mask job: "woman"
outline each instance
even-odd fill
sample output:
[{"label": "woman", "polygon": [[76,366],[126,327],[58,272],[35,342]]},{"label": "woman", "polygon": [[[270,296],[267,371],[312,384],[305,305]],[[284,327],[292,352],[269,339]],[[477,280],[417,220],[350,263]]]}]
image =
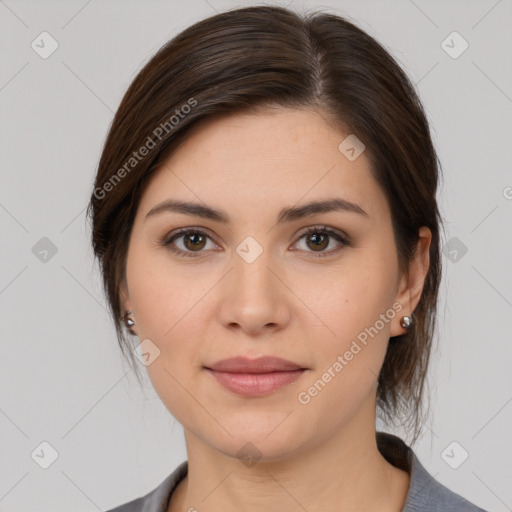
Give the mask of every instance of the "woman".
[{"label": "woman", "polygon": [[[188,458],[149,494],[113,509],[117,512],[308,510],[386,511],[482,510],[437,482],[425,470],[410,447],[399,437],[376,431],[376,417],[407,427],[415,441],[421,432],[423,391],[434,330],[441,266],[439,245],[441,222],[436,197],[440,168],[423,108],[408,78],[389,54],[373,38],[343,18],[328,14],[302,16],[284,8],[264,6],[227,11],[193,25],[160,49],[135,78],[120,104],[104,147],[89,208],[94,252],[99,261],[121,348],[137,371],[137,360],[143,363],[161,400],[184,428]],[[126,331],[140,342],[132,352]]]}]

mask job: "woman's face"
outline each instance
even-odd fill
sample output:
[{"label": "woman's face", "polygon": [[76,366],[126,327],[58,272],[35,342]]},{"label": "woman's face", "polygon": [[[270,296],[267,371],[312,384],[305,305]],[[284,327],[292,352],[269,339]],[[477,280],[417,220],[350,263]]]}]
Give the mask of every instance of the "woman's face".
[{"label": "woman's face", "polygon": [[[374,428],[376,382],[385,356],[389,337],[405,333],[398,320],[413,310],[421,292],[421,274],[412,285],[400,274],[389,209],[385,196],[370,173],[365,151],[356,158],[342,143],[349,134],[341,134],[314,111],[282,110],[273,113],[237,115],[211,121],[195,132],[153,176],[143,194],[134,223],[127,258],[127,283],[124,305],[134,312],[135,328],[146,353],[148,374],[159,396],[173,416],[204,445],[231,456],[239,456],[250,441],[265,460],[275,460],[318,445],[337,432]],[[209,368],[219,361],[238,356],[254,359],[269,355],[293,362],[303,370],[263,375],[224,376],[234,387],[226,387]],[[168,201],[195,204],[195,215],[165,207],[150,215],[149,211]],[[353,205],[345,208],[303,208],[311,202],[346,201]],[[222,213],[224,222],[207,213],[211,210]],[[193,233],[176,234],[185,228]]]}]

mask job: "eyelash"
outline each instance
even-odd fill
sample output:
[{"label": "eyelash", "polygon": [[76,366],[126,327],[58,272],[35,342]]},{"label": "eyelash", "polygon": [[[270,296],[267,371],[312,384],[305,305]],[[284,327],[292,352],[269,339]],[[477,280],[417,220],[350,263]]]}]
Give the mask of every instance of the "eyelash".
[{"label": "eyelash", "polygon": [[[313,251],[305,251],[308,252],[312,252],[315,256],[307,256],[311,258],[325,257],[338,252],[343,249],[344,246],[350,246],[351,242],[348,238],[343,236],[326,226],[312,226],[302,233],[298,240],[300,240],[310,234],[317,233],[326,234],[341,243],[342,246],[333,250],[317,252]],[[187,257],[198,257],[203,251],[198,251],[195,255],[193,251],[184,251],[173,246],[172,243],[177,239],[185,235],[190,235],[195,234],[205,236],[211,239],[207,232],[197,228],[184,228],[165,238],[160,243],[161,245],[166,247],[172,252],[179,255]]]}]

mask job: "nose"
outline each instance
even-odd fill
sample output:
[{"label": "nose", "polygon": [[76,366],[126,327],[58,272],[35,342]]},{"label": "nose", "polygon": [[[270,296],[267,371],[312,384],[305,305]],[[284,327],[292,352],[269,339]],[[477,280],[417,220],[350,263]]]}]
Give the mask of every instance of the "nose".
[{"label": "nose", "polygon": [[220,290],[221,295],[219,312],[220,320],[225,327],[231,330],[238,330],[252,336],[256,336],[283,329],[288,323],[291,317],[289,301],[290,292],[284,283],[277,266],[272,264],[270,251],[263,251],[253,262],[235,253],[231,270],[224,280]]}]

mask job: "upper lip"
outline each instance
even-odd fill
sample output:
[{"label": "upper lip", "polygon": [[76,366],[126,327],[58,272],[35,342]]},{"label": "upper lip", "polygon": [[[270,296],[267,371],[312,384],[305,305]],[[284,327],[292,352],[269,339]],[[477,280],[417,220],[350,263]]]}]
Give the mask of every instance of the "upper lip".
[{"label": "upper lip", "polygon": [[291,371],[301,369],[306,369],[295,363],[281,358],[266,356],[255,359],[248,358],[241,356],[222,360],[217,362],[212,365],[205,367],[215,371],[234,373],[265,373],[281,371]]}]

